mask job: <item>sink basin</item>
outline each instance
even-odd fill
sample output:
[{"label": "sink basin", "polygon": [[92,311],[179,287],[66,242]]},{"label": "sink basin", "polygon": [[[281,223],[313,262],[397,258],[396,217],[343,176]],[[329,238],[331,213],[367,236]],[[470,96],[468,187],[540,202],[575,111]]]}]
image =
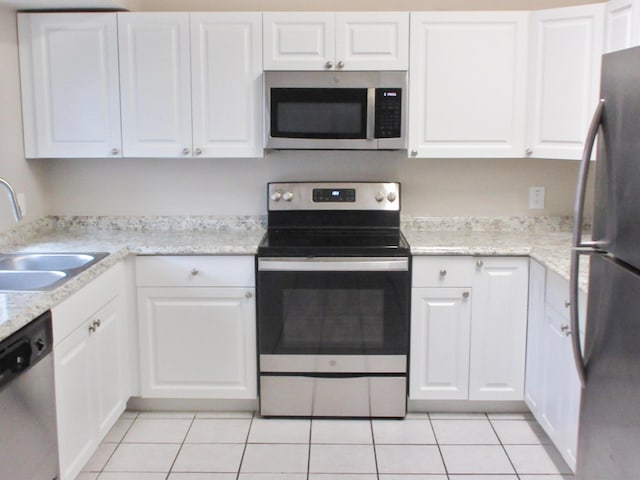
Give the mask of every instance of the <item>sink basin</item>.
[{"label": "sink basin", "polygon": [[0,291],[35,291],[52,290],[75,276],[108,255],[105,251],[98,253],[19,253],[0,255]]},{"label": "sink basin", "polygon": [[66,279],[67,274],[60,271],[36,271],[0,270],[0,290],[7,291],[24,291],[45,290],[51,288]]},{"label": "sink basin", "polygon": [[0,257],[0,270],[45,270],[49,271],[56,270],[74,270],[83,267],[87,267],[104,256],[97,258],[96,254],[54,253],[48,253],[44,254],[36,253],[22,253],[20,254],[11,254]]}]

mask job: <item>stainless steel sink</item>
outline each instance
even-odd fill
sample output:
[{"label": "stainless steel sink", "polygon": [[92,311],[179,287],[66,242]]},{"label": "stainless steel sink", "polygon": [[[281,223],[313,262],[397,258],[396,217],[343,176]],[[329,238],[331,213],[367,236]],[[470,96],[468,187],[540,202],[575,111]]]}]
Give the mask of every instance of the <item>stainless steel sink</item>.
[{"label": "stainless steel sink", "polygon": [[0,291],[31,291],[52,290],[75,276],[108,255],[107,251],[97,253],[20,253],[0,255]]},{"label": "stainless steel sink", "polygon": [[99,254],[71,253],[48,253],[44,254],[36,253],[21,253],[0,256],[0,270],[75,270],[83,267],[87,267],[107,255]]},{"label": "stainless steel sink", "polygon": [[0,270],[0,290],[9,291],[25,291],[44,290],[49,289],[66,280],[67,274],[60,271],[36,271]]}]

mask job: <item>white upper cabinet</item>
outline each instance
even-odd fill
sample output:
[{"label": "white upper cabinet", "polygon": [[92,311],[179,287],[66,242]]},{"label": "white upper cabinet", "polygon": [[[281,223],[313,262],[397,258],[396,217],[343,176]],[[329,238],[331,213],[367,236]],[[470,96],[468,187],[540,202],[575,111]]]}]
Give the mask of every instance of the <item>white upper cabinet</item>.
[{"label": "white upper cabinet", "polygon": [[637,0],[610,0],[605,7],[605,33],[604,53],[607,53],[640,45],[640,2]]},{"label": "white upper cabinet", "polygon": [[127,157],[167,157],[190,156],[192,147],[191,128],[191,90],[189,14],[161,13],[120,13],[118,17],[120,57],[121,97],[123,144],[123,154]]},{"label": "white upper cabinet", "polygon": [[534,157],[564,159],[581,159],[584,139],[598,98],[601,57],[603,46],[604,4],[593,4],[582,6],[537,11],[532,13],[530,57],[527,154]]},{"label": "white upper cabinet", "polygon": [[263,157],[263,123],[262,40],[262,13],[199,13],[191,15],[191,53],[193,116],[193,146],[195,155],[225,157]]},{"label": "white upper cabinet", "polygon": [[528,25],[529,14],[525,12],[423,12],[411,14],[410,102],[409,119],[409,154],[415,157],[520,157],[524,155]]},{"label": "white upper cabinet", "polygon": [[20,66],[21,72],[25,150],[26,158],[47,157],[121,157],[120,106],[117,31],[116,13],[40,13],[35,14],[18,14]]},{"label": "white upper cabinet", "polygon": [[119,15],[120,54],[122,85],[122,120],[125,157],[262,157],[262,65],[261,54],[262,22],[260,13],[123,13]]},{"label": "white upper cabinet", "polygon": [[357,12],[353,13],[336,13],[336,39],[335,68],[349,70],[407,70],[409,53],[409,14],[405,12]]},{"label": "white upper cabinet", "polygon": [[308,12],[295,13],[283,12],[265,12],[263,16],[264,26],[264,70],[408,70],[408,36],[409,16],[408,12],[368,12],[346,13]]}]

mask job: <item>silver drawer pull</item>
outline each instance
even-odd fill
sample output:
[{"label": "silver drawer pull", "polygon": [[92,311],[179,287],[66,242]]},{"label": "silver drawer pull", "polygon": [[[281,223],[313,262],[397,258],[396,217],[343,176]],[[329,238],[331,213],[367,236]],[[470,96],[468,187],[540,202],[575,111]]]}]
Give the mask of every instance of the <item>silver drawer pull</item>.
[{"label": "silver drawer pull", "polygon": [[199,274],[199,270],[197,268],[193,268],[191,271],[191,275],[193,276],[197,276]]},{"label": "silver drawer pull", "polygon": [[464,299],[465,299],[469,298],[470,294],[470,292],[466,291],[462,293],[462,295]]},{"label": "silver drawer pull", "polygon": [[253,292],[249,291],[248,290],[245,294],[245,298],[249,299],[253,297]]},{"label": "silver drawer pull", "polygon": [[565,308],[569,308],[571,306],[571,302],[567,300],[566,299],[564,303],[565,307]]},{"label": "silver drawer pull", "polygon": [[476,260],[476,267],[478,268],[482,268],[483,266],[483,262],[482,260],[478,260],[477,262]]},{"label": "silver drawer pull", "polygon": [[101,320],[99,319],[97,319],[92,323],[95,328],[96,326],[96,328],[101,326]]},{"label": "silver drawer pull", "polygon": [[447,271],[445,269],[441,269],[443,270],[440,270],[439,274],[441,277],[445,277],[447,275]]},{"label": "silver drawer pull", "polygon": [[565,336],[569,336],[571,335],[571,331],[569,325],[565,324],[562,324],[560,327],[561,332],[564,333]]}]

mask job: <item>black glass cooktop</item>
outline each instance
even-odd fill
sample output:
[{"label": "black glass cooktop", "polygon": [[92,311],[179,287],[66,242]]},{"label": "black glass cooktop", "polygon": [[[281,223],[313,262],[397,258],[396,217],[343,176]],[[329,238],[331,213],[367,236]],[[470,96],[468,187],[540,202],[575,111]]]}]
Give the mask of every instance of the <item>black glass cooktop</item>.
[{"label": "black glass cooktop", "polygon": [[263,238],[258,248],[258,254],[264,256],[396,256],[409,255],[409,246],[403,234],[397,229],[380,229],[376,230],[350,229],[283,229],[281,230],[269,230]]}]

